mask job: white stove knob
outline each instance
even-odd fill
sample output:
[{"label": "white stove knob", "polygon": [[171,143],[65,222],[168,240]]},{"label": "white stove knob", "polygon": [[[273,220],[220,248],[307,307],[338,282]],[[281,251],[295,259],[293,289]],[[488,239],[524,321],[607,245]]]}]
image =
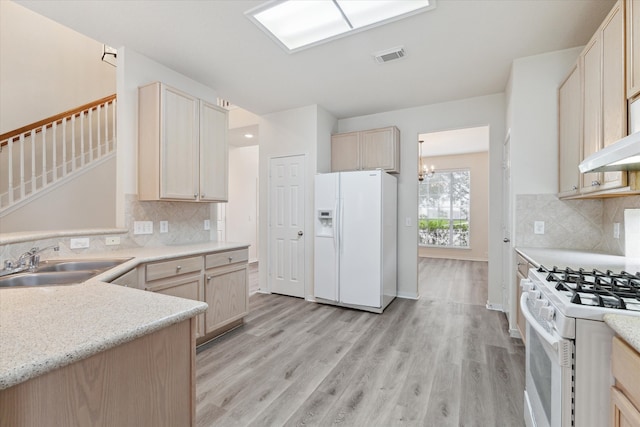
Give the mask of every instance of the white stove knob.
[{"label": "white stove knob", "polygon": [[539,290],[530,290],[532,291],[528,291],[528,299],[536,301],[535,300],[539,299],[541,294]]},{"label": "white stove knob", "polygon": [[548,305],[548,301],[547,300],[539,299],[534,302],[534,308],[536,309],[540,309]]},{"label": "white stove knob", "polygon": [[541,308],[539,313],[541,318],[546,321],[552,321],[554,317],[555,312],[554,307],[550,306],[546,306]]}]

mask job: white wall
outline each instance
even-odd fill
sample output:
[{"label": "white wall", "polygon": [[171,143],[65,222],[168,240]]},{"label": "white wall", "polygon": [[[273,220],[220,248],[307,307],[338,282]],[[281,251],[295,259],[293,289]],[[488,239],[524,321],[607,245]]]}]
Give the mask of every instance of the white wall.
[{"label": "white wall", "polygon": [[[490,171],[489,184],[490,213],[489,218],[489,246],[488,250],[489,268],[489,304],[501,304],[501,276],[500,215],[502,203],[501,188],[501,152],[505,133],[505,110],[504,93],[493,95],[418,107],[340,120],[339,131],[343,132],[383,127],[394,125],[401,130],[401,172],[398,177],[398,290],[401,297],[418,298],[417,276],[418,248],[417,226],[418,200],[417,161],[418,155],[418,134],[423,133],[486,125],[490,127],[489,167]],[[410,226],[405,226],[407,218],[410,222]]]},{"label": "white wall", "polygon": [[318,153],[323,153],[320,157],[326,157],[326,153],[330,148],[330,135],[337,129],[337,120],[319,106],[313,105],[265,115],[260,122],[260,134],[259,209],[259,258],[263,267],[259,268],[260,282],[260,289],[268,289],[268,282],[269,244],[268,240],[269,178],[269,164],[271,158],[282,156],[305,155],[305,178],[306,190],[304,203],[305,211],[304,247],[305,251],[305,294],[307,299],[314,299],[313,284],[313,232],[314,176],[318,171]]},{"label": "white wall", "polygon": [[[515,241],[516,224],[515,220],[516,194],[555,194],[558,190],[558,104],[557,92],[559,87],[582,50],[580,47],[517,59],[513,62],[508,87],[507,127],[510,131],[511,193],[508,200],[513,220],[511,225],[512,245]],[[513,267],[507,269],[503,278],[506,288],[510,293],[505,310],[509,312],[510,328],[515,332],[515,310],[509,309],[516,304],[515,266],[512,247],[508,254],[510,258],[506,262]]]},{"label": "white wall", "polygon": [[0,219],[0,233],[54,230],[65,230],[113,227],[115,214],[113,203],[115,199],[115,182],[116,159],[112,156],[96,166],[84,170],[66,180],[54,184],[52,189],[46,191],[23,207],[7,214]]},{"label": "white wall", "polygon": [[10,1],[0,1],[0,134],[10,131],[112,94],[116,92],[115,67],[101,61],[102,44]]},{"label": "white wall", "polygon": [[[118,108],[117,116],[118,152],[116,199],[117,226],[125,227],[125,194],[137,194],[137,151],[138,95],[138,87],[155,81],[159,81],[199,98],[217,104],[217,92],[128,48],[120,47],[118,51],[117,86]],[[215,236],[215,227],[213,227],[212,235]]]},{"label": "white wall", "polygon": [[244,147],[229,147],[229,199],[226,205],[226,221],[225,228],[227,241],[249,243],[249,262],[254,262],[258,260],[258,195],[259,145]]}]

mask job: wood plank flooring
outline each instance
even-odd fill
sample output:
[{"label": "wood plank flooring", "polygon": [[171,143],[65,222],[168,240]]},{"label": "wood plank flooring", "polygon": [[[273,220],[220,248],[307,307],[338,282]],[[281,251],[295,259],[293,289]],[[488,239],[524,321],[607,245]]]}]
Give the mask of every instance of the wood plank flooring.
[{"label": "wood plank flooring", "polygon": [[397,299],[381,315],[308,302],[301,299],[256,293],[250,297],[251,310],[243,326],[200,348],[197,355],[197,426],[326,426],[336,424],[347,426],[523,426],[524,348],[520,340],[509,338],[505,314],[485,309],[487,297],[487,263],[423,258],[419,262],[419,284],[421,297],[418,301]]}]

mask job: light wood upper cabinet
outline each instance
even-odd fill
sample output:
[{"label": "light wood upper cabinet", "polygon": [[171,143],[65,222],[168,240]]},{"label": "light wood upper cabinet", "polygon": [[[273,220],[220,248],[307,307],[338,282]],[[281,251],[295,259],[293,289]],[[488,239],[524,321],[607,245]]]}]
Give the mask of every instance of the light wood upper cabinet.
[{"label": "light wood upper cabinet", "polygon": [[626,0],[626,42],[627,90],[626,94],[629,99],[636,97],[640,92],[640,0]]},{"label": "light wood upper cabinet", "polygon": [[559,190],[560,196],[574,195],[578,193],[580,185],[580,175],[578,167],[580,160],[582,115],[581,92],[581,79],[579,67],[576,63],[559,89]]},{"label": "light wood upper cabinet", "polygon": [[227,111],[159,82],[156,82],[139,88],[139,109],[138,184],[140,200],[227,201],[227,167],[228,159],[226,135],[227,121]]},{"label": "light wood upper cabinet", "polygon": [[399,173],[400,167],[400,133],[398,127],[391,127],[332,135],[331,148],[332,172],[356,170],[365,170],[382,169],[390,173]]},{"label": "light wood upper cabinet", "polygon": [[[580,159],[582,160],[627,135],[627,122],[625,88],[625,52],[624,11],[622,1],[618,1],[580,55],[578,68],[581,69],[582,85],[582,151]],[[627,185],[627,172],[608,172],[606,173],[582,173],[580,193],[586,194],[621,188]],[[560,122],[564,124],[565,118],[561,117]],[[563,168],[567,167],[564,162],[560,162]],[[564,114],[561,108],[560,115]],[[559,175],[563,176],[564,170]],[[560,140],[564,135],[560,134]]]}]

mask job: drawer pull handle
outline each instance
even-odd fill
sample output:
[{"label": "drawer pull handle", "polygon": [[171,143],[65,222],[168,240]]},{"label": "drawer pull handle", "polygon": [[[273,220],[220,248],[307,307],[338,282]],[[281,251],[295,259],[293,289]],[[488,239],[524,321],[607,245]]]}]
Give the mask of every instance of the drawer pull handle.
[{"label": "drawer pull handle", "polygon": [[176,268],[176,272],[179,272],[182,268],[179,264]]},{"label": "drawer pull handle", "polygon": [[228,257],[229,262],[232,262],[233,258],[234,257]]}]

